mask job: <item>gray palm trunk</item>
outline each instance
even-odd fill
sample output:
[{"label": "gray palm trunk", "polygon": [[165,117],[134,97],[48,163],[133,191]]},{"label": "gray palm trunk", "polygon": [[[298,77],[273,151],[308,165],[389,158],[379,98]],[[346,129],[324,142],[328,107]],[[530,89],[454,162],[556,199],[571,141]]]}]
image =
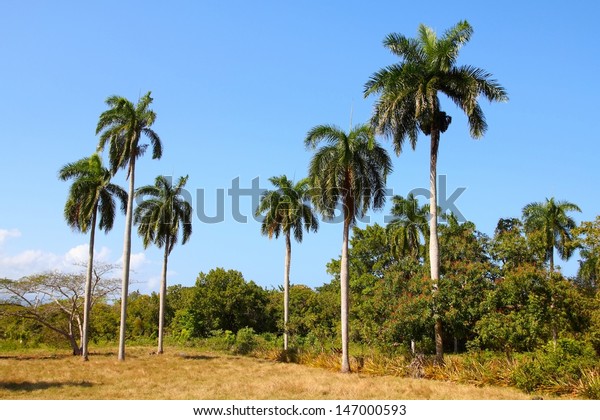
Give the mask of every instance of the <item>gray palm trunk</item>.
[{"label": "gray palm trunk", "polygon": [[350,221],[345,216],[344,224],[340,274],[341,290],[341,321],[342,343],[342,362],[341,373],[350,373],[349,352],[349,323],[348,319],[349,311],[349,267],[348,254]]},{"label": "gray palm trunk", "polygon": [[437,230],[437,162],[440,133],[437,128],[433,128],[431,132],[430,172],[430,239],[429,244],[430,266],[432,286],[435,327],[434,325],[436,352],[436,361],[439,365],[443,363],[443,349],[442,326],[442,321],[438,306],[438,293],[439,271],[440,264],[439,255],[439,246]]},{"label": "gray palm trunk", "polygon": [[92,297],[91,294],[92,279],[93,269],[94,251],[95,231],[97,212],[98,203],[94,207],[92,216],[90,236],[88,259],[87,274],[85,287],[84,304],[83,324],[82,331],[82,361],[88,361],[89,321]]},{"label": "gray palm trunk", "polygon": [[123,264],[122,285],[121,312],[119,342],[118,361],[125,361],[125,348],[126,328],[127,306],[129,279],[131,248],[131,236],[132,226],[133,208],[135,167],[135,156],[130,157],[129,172],[129,192],[127,205],[126,222],[124,238]]},{"label": "gray palm trunk", "polygon": [[291,243],[290,232],[286,232],[286,250],[285,261],[284,284],[284,350],[288,350],[289,340],[288,326],[289,318],[289,300],[290,278],[291,254]]},{"label": "gray palm trunk", "polygon": [[167,282],[167,273],[168,259],[170,243],[170,237],[171,236],[167,235],[165,241],[165,250],[163,260],[163,266],[159,300],[159,322],[158,341],[158,345],[157,354],[163,354],[164,350],[163,348],[164,330],[164,317],[166,304]]}]

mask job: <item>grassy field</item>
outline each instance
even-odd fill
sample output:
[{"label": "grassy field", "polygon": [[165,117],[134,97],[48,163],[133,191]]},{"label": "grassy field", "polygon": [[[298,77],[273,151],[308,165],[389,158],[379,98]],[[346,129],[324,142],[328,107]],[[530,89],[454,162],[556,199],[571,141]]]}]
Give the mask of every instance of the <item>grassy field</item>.
[{"label": "grassy field", "polygon": [[132,347],[127,349],[127,361],[118,363],[115,351],[103,350],[92,354],[87,364],[67,352],[33,351],[0,353],[0,399],[185,399],[240,399],[244,400],[279,399],[470,399],[531,399],[531,396],[510,388],[472,386],[428,380],[409,379],[389,376],[345,375],[318,368],[188,349],[167,348],[165,354],[160,356],[151,354],[152,349],[147,347]]}]

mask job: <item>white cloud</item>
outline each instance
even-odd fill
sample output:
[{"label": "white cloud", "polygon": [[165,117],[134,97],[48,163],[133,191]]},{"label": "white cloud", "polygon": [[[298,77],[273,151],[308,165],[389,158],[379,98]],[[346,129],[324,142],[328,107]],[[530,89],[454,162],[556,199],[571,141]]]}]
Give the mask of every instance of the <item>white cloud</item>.
[{"label": "white cloud", "polygon": [[13,237],[11,238],[19,237],[21,236],[21,232],[17,229],[12,229],[8,230],[4,229],[0,229],[0,245],[2,245],[7,239]]},{"label": "white cloud", "polygon": [[[81,244],[70,249],[63,255],[41,250],[26,250],[15,255],[8,255],[0,253],[0,277],[4,277],[12,279],[17,279],[29,275],[46,271],[52,271],[56,270],[69,272],[76,271],[80,271],[87,261],[88,253],[88,244]],[[100,250],[95,252],[95,261],[106,261],[111,252],[108,248],[103,246]]]}]

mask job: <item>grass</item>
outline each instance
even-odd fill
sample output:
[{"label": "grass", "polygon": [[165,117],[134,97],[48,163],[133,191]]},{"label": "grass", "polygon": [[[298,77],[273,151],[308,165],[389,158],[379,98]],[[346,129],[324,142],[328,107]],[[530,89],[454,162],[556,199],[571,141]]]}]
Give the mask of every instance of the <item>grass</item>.
[{"label": "grass", "polygon": [[360,374],[345,375],[320,368],[184,348],[167,347],[164,355],[153,355],[151,347],[128,347],[126,362],[117,361],[116,351],[107,348],[91,354],[90,361],[86,363],[64,351],[33,350],[0,354],[0,399],[82,399],[86,400],[141,399],[165,400],[174,399],[237,399],[244,400],[283,399],[299,400],[304,399],[389,399],[393,400],[422,399],[531,399],[531,395],[506,387],[482,387],[430,380]]}]

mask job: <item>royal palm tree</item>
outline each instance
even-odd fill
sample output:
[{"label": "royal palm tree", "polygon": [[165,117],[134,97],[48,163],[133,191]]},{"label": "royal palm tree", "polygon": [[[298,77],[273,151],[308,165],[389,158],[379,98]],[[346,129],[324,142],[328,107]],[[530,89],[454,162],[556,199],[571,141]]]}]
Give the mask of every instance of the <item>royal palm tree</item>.
[{"label": "royal palm tree", "polygon": [[428,221],[429,211],[427,206],[420,206],[417,200],[411,192],[406,198],[396,195],[392,198],[393,205],[390,213],[395,217],[387,226],[388,234],[388,238],[392,250],[396,256],[404,256],[409,255],[416,259],[425,257],[425,253],[421,238],[426,242],[429,232]]},{"label": "royal palm tree", "polygon": [[308,177],[295,183],[284,175],[277,177],[272,177],[268,180],[278,189],[265,192],[256,210],[256,216],[265,215],[261,227],[261,233],[271,239],[274,235],[277,239],[282,232],[285,237],[286,249],[284,275],[284,350],[288,350],[289,293],[290,283],[291,248],[291,238],[292,234],[297,242],[302,242],[304,230],[316,232],[318,228],[318,221],[310,205],[306,204],[309,197],[309,182]]},{"label": "royal palm tree", "polygon": [[122,361],[125,359],[125,335],[131,249],[131,235],[133,212],[133,199],[135,188],[135,168],[137,159],[145,153],[148,145],[139,143],[143,134],[149,138],[152,148],[152,159],[159,159],[162,155],[162,143],[156,132],[151,128],[156,118],[155,112],[149,108],[153,100],[149,91],[135,105],[125,98],[117,96],[111,96],[105,102],[110,108],[100,115],[95,134],[101,133],[98,148],[99,152],[109,145],[109,161],[111,170],[114,175],[119,169],[126,169],[129,182],[129,195],[127,205],[126,222],[124,238],[121,312],[118,359]]},{"label": "royal palm tree", "polygon": [[572,255],[575,249],[574,244],[575,244],[574,237],[572,230],[576,228],[576,223],[573,218],[568,215],[569,212],[581,212],[581,209],[575,204],[565,201],[556,201],[553,197],[543,202],[537,202],[531,203],[525,206],[522,211],[525,231],[530,234],[535,233],[541,234],[543,245],[545,252],[545,260],[549,262],[549,269],[550,273],[554,273],[554,251],[556,250],[561,259],[568,260]]},{"label": "royal palm tree", "polygon": [[[480,138],[485,133],[487,126],[483,112],[478,102],[480,94],[491,101],[506,101],[508,97],[504,88],[483,69],[467,65],[457,66],[457,58],[461,47],[470,40],[473,30],[468,22],[461,21],[438,38],[434,30],[422,24],[418,27],[418,38],[408,38],[400,34],[392,33],[385,38],[384,46],[401,58],[401,62],[386,67],[371,76],[365,87],[365,96],[379,94],[371,121],[377,133],[392,137],[396,155],[401,154],[406,138],[415,149],[419,131],[430,137],[430,234],[429,245],[430,269],[434,299],[437,294],[440,266],[437,227],[437,163],[440,135],[447,130],[452,118],[441,109],[439,93],[443,94],[453,102],[467,115],[470,133],[473,138]],[[436,361],[443,364],[442,320],[434,309],[436,349]]]},{"label": "royal palm tree", "polygon": [[103,166],[99,154],[94,154],[90,157],[82,159],[64,166],[59,170],[58,178],[64,181],[74,178],[64,209],[64,217],[69,226],[75,230],[85,233],[90,232],[87,271],[84,299],[84,311],[82,331],[82,343],[81,354],[84,361],[88,361],[89,320],[92,297],[92,281],[95,233],[98,215],[100,215],[98,228],[107,232],[112,229],[116,214],[115,197],[119,199],[122,211],[125,212],[128,195],[121,187],[111,183],[111,172]]},{"label": "royal palm tree", "polygon": [[135,193],[136,197],[145,199],[138,206],[135,211],[134,221],[138,226],[138,233],[143,239],[144,249],[153,243],[160,248],[164,247],[163,265],[159,299],[159,311],[158,354],[163,354],[164,318],[165,306],[166,302],[168,257],[178,240],[178,234],[181,228],[182,234],[182,245],[187,242],[192,232],[192,207],[181,194],[189,176],[180,177],[176,185],[172,185],[171,179],[163,176],[158,176],[155,181],[155,185],[150,185],[139,188]]},{"label": "royal palm tree", "polygon": [[341,211],[343,218],[343,238],[340,275],[341,291],[342,372],[350,372],[348,348],[349,339],[348,334],[349,289],[348,248],[350,227],[356,223],[357,217],[362,217],[370,207],[381,209],[385,202],[385,183],[392,166],[388,153],[376,142],[372,127],[367,124],[355,126],[348,134],[334,125],[319,125],[309,130],[304,144],[311,149],[316,149],[320,143],[325,143],[315,153],[309,165],[309,177],[312,189],[312,199],[315,206],[326,218],[333,219],[337,205],[341,205]]}]

